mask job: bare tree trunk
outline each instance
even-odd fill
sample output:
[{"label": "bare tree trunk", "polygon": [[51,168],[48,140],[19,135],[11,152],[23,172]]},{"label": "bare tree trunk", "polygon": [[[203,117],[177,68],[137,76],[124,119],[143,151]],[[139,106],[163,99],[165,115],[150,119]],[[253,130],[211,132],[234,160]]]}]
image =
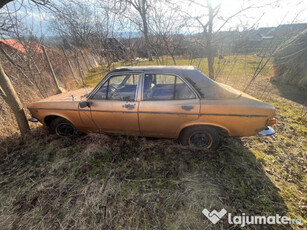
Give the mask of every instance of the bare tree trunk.
[{"label": "bare tree trunk", "polygon": [[59,86],[57,79],[52,66],[47,53],[44,46],[41,46],[43,50],[45,57],[49,66],[49,68],[51,72],[52,77],[56,86],[57,92],[58,94],[62,93],[62,91]]},{"label": "bare tree trunk", "polygon": [[127,0],[128,3],[132,5],[135,10],[137,10],[141,18],[142,22],[142,28],[140,28],[140,31],[143,33],[145,41],[145,46],[149,61],[153,61],[152,55],[150,47],[148,33],[149,35],[148,23],[148,19],[147,21],[148,15],[148,9],[150,5],[148,2],[148,0],[136,0],[138,1],[132,0]]},{"label": "bare tree trunk", "polygon": [[173,53],[171,53],[171,56],[175,66],[176,65],[177,65],[175,57]]},{"label": "bare tree trunk", "polygon": [[[145,44],[147,51],[148,59],[149,61],[153,61],[152,54],[151,54],[149,41],[148,34],[149,33],[148,29],[148,25],[146,15],[146,13],[144,13],[141,15],[143,26],[143,31],[145,40]],[[142,1],[145,2],[145,0]]]},{"label": "bare tree trunk", "polygon": [[23,136],[30,131],[30,129],[26,116],[19,98],[17,94],[14,89],[13,85],[12,85],[10,80],[7,76],[3,69],[1,62],[0,63],[0,94],[7,104],[9,105],[13,112],[15,117],[18,124],[18,126],[22,136]]},{"label": "bare tree trunk", "polygon": [[192,53],[191,51],[189,59],[190,60],[190,64],[191,66],[193,62],[193,58]]},{"label": "bare tree trunk", "polygon": [[12,0],[1,0],[0,3],[0,9],[4,7],[4,6],[10,2],[14,1]]},{"label": "bare tree trunk", "polygon": [[177,65],[176,60],[174,55],[174,51],[172,52],[169,47],[168,42],[166,38],[163,38],[163,40],[165,44],[167,51],[170,55],[173,61],[174,65]]},{"label": "bare tree trunk", "polygon": [[68,57],[64,48],[62,48],[64,55],[68,64],[74,79],[77,84],[78,84],[78,82],[74,72],[71,64]]}]

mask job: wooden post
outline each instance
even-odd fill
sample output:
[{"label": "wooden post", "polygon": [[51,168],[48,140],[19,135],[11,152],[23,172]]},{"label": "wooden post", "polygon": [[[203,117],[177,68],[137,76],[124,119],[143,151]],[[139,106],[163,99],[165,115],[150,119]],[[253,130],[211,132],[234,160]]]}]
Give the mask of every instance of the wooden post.
[{"label": "wooden post", "polygon": [[92,65],[88,55],[86,51],[84,51],[85,56],[89,64],[90,68],[93,68],[93,65]]},{"label": "wooden post", "polygon": [[[33,58],[30,56],[30,58],[33,63],[37,73],[38,73],[38,74],[40,78],[40,83],[41,85],[43,81],[44,84],[46,82],[44,81],[43,80],[42,74]],[[42,87],[45,93],[45,97],[46,95],[48,98],[49,94],[48,96],[48,90],[47,92],[46,87]]]},{"label": "wooden post", "polygon": [[95,68],[96,67],[99,66],[99,65],[94,56],[92,56],[94,63]]},{"label": "wooden post", "polygon": [[30,129],[25,113],[23,109],[22,104],[10,80],[7,76],[4,70],[3,70],[1,62],[0,63],[0,95],[8,105],[9,105],[13,112],[17,122],[20,131],[22,136],[23,136],[30,131]]},{"label": "wooden post", "polygon": [[49,68],[51,72],[52,77],[56,86],[57,91],[58,95],[60,93],[62,93],[62,91],[59,86],[57,79],[52,66],[47,53],[44,46],[43,45],[41,46],[44,54],[49,66]]},{"label": "wooden post", "polygon": [[64,48],[63,46],[62,48],[63,52],[65,56],[65,57],[70,69],[74,79],[77,84],[78,84],[78,82],[74,72],[72,66],[68,57]]},{"label": "wooden post", "polygon": [[79,61],[78,54],[79,53],[75,53],[75,55],[77,63],[79,70],[80,76],[82,80],[83,86],[85,86],[84,77],[84,73],[81,65]]},{"label": "wooden post", "polygon": [[80,48],[79,52],[80,50],[81,56],[86,66],[88,71],[89,71],[89,67],[87,63],[81,50]]}]

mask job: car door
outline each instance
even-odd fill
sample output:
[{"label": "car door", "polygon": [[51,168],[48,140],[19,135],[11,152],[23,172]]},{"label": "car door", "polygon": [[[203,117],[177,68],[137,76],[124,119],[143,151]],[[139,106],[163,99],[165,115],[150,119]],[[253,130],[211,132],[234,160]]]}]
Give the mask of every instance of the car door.
[{"label": "car door", "polygon": [[139,106],[139,119],[141,135],[147,136],[168,137],[176,137],[179,128],[183,125],[199,118],[200,106],[200,101],[193,89],[178,75],[172,74],[152,73],[154,74],[145,73],[143,76],[142,95],[142,99]]},{"label": "car door", "polygon": [[111,75],[91,97],[89,100],[91,104],[90,108],[92,119],[95,125],[100,132],[122,133],[123,134],[138,135],[139,133],[138,115],[137,113],[139,104],[136,100],[137,96],[137,92],[139,81],[139,74],[133,73],[120,73]]}]

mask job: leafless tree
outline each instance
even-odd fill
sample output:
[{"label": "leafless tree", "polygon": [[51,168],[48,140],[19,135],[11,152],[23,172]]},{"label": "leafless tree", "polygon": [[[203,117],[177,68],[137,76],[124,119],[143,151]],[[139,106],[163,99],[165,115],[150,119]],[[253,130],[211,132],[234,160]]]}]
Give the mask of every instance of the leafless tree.
[{"label": "leafless tree", "polygon": [[202,33],[204,37],[204,42],[199,42],[199,45],[205,48],[208,65],[209,73],[209,77],[213,79],[215,78],[214,71],[214,57],[216,56],[215,47],[215,43],[214,38],[232,19],[237,18],[241,15],[246,11],[251,9],[260,8],[268,5],[273,4],[274,0],[268,2],[263,4],[259,3],[256,1],[247,1],[246,0],[247,4],[242,4],[242,7],[232,14],[225,17],[220,16],[222,6],[222,2],[218,2],[217,4],[213,5],[212,0],[206,0],[204,4],[194,0],[190,0],[189,2],[196,7],[203,9],[201,15],[193,15],[183,9],[182,11],[197,22],[201,29]]},{"label": "leafless tree", "polygon": [[185,30],[188,26],[188,20],[185,16],[178,13],[180,12],[178,8],[167,8],[165,4],[161,3],[157,3],[153,9],[153,12],[150,18],[151,24],[151,29],[154,38],[152,42],[154,47],[158,47],[166,54],[170,55],[175,65],[177,65],[175,55],[178,54],[179,49],[182,49],[183,45],[184,45],[186,33]]},{"label": "leafless tree", "polygon": [[[24,135],[30,130],[25,114],[23,107],[17,94],[9,78],[4,70],[1,61],[0,63],[0,94],[1,96],[10,107],[12,110],[18,123],[19,129],[22,135]],[[12,0],[2,0],[4,1],[0,1],[0,10],[8,3],[14,1]],[[35,3],[40,4],[47,4],[48,0],[43,0],[39,1],[35,1]]]},{"label": "leafless tree", "polygon": [[52,26],[59,35],[64,38],[69,39],[72,44],[78,47],[82,47],[86,46],[90,37],[94,30],[95,25],[93,22],[92,10],[90,4],[85,3],[80,1],[60,1],[57,5],[57,10],[53,11],[53,15]]},{"label": "leafless tree", "polygon": [[[147,54],[149,61],[152,61],[152,54],[149,39],[149,12],[151,7],[153,7],[154,1],[155,0],[126,0],[127,6],[123,9],[125,9],[126,17],[127,17],[134,23],[138,26],[144,37],[146,50],[147,50]],[[135,10],[138,15],[140,17],[135,17]]]}]

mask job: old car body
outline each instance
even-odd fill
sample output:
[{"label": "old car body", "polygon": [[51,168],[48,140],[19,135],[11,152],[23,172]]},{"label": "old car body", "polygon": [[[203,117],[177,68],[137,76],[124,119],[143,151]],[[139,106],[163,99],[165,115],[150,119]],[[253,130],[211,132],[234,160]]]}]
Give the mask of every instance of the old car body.
[{"label": "old car body", "polygon": [[[211,148],[213,138],[209,135],[201,136],[202,131],[198,131],[195,127],[207,127],[216,131],[219,135],[230,136],[249,136],[259,134],[270,135],[275,132],[270,126],[274,124],[275,108],[271,105],[260,101],[242,92],[237,91],[230,87],[216,82],[208,78],[193,66],[148,66],[138,67],[123,67],[112,70],[106,76],[94,89],[80,89],[76,91],[56,95],[28,105],[30,111],[32,115],[31,121],[38,121],[49,127],[55,119],[62,118],[82,132],[102,132],[155,137],[178,138],[188,129],[193,128],[189,135],[194,135],[194,139],[201,140],[211,144],[206,147]],[[61,134],[54,126],[54,133]],[[191,144],[191,139],[187,142]]]}]

